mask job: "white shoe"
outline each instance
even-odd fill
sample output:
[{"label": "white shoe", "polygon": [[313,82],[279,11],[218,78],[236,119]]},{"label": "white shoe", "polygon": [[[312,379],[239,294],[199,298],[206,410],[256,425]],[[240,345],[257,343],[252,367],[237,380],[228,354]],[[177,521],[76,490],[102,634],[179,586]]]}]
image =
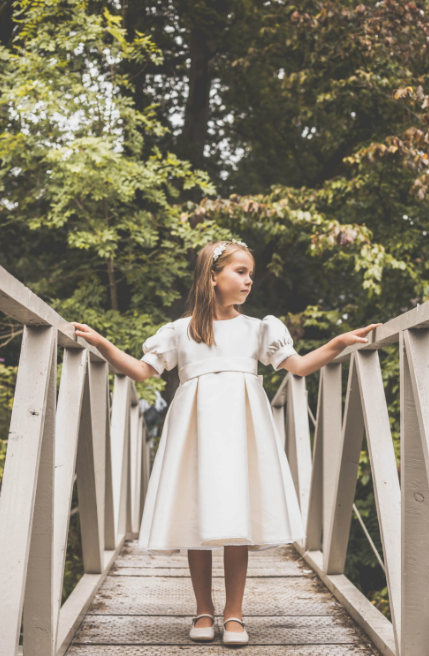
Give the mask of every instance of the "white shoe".
[{"label": "white shoe", "polygon": [[[202,614],[192,618],[193,625],[190,631],[190,637],[193,641],[204,642],[212,641],[215,636],[215,630],[214,628],[215,620],[213,616],[208,614]],[[195,626],[196,622],[202,617],[206,617],[211,618],[213,622],[211,627],[197,628]]]},{"label": "white shoe", "polygon": [[[226,645],[246,645],[249,641],[249,637],[245,628],[244,629],[245,625],[243,621],[235,617],[227,618],[224,623],[223,642]],[[244,632],[239,632],[227,631],[225,628],[226,623],[230,621],[235,621],[239,623],[243,626]]]}]

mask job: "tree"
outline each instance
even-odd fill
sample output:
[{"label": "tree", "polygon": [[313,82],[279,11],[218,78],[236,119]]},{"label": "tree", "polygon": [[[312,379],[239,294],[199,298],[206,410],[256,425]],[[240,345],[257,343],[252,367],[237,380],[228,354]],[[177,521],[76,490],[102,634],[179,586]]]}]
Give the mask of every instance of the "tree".
[{"label": "tree", "polygon": [[[139,33],[129,42],[119,20],[106,10],[100,15],[89,14],[86,1],[72,0],[64,3],[54,0],[38,3],[24,0],[16,17],[20,22],[20,30],[13,49],[0,49],[2,73],[0,105],[1,121],[0,147],[2,202],[1,220],[3,234],[2,249],[6,262],[16,254],[20,268],[36,243],[44,259],[41,271],[31,271],[28,282],[37,281],[33,288],[50,299],[67,317],[85,317],[125,347],[135,351],[143,335],[153,331],[153,325],[165,319],[165,309],[181,296],[177,286],[187,274],[186,245],[174,232],[180,209],[171,205],[181,190],[199,186],[206,194],[214,191],[207,176],[171,154],[162,155],[155,149],[147,156],[143,155],[145,136],[164,132],[151,106],[142,111],[136,109],[130,96],[133,90],[131,78],[122,70],[126,61],[142,67],[162,62],[160,53],[149,38]],[[21,240],[13,247],[11,241],[18,233]],[[126,329],[120,311],[128,313]]]}]

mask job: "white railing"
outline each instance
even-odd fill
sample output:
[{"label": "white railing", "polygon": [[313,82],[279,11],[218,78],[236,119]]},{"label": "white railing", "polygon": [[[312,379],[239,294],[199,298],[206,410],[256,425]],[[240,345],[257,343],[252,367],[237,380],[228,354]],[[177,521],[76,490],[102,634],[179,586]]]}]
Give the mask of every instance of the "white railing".
[{"label": "white railing", "polygon": [[[149,475],[149,450],[146,427],[134,385],[130,379],[113,371],[115,379],[111,410],[108,379],[109,366],[99,352],[74,336],[74,328],[0,266],[0,310],[24,325],[22,343],[0,501],[0,656],[13,656],[20,653],[19,640],[23,616],[23,653],[27,656],[62,656],[126,538],[135,538],[138,532]],[[76,471],[77,479],[84,575],[61,608],[61,600],[71,504]],[[64,348],[61,380],[57,399],[57,347]]]},{"label": "white railing", "polygon": [[[111,411],[109,406],[108,365],[98,351],[74,336],[74,328],[0,266],[0,310],[24,325],[23,337],[0,503],[0,656],[16,656],[23,615],[25,656],[62,656],[126,537],[137,536],[149,474],[147,432],[133,383],[127,378],[116,373]],[[371,334],[369,345],[350,348],[321,371],[313,453],[310,447],[309,415],[305,379],[287,374],[272,402],[273,414],[287,453],[307,531],[306,543],[295,543],[296,548],[386,656],[426,656],[429,643],[429,327],[429,302],[388,322]],[[368,443],[392,618],[389,622],[343,574],[364,431]],[[401,445],[401,483],[400,488],[377,349],[399,341],[400,357]],[[70,511],[75,472],[77,479],[85,575],[61,608],[61,596]],[[351,360],[344,413],[341,400],[341,362]],[[58,400],[56,386],[57,346],[65,349]]]},{"label": "white railing", "polygon": [[[289,373],[280,386],[271,404],[274,417],[284,442],[307,530],[306,542],[294,544],[298,550],[373,641],[382,653],[391,656],[427,656],[429,647],[429,331],[429,302],[384,324],[372,333],[370,343],[362,347],[351,347],[321,371],[312,459],[310,453],[310,438],[305,380]],[[344,575],[344,571],[362,443],[365,432],[367,441],[383,550],[383,560],[377,555],[386,574],[392,622],[388,621]],[[400,344],[401,488],[399,481],[378,353],[378,349],[396,342]],[[341,362],[350,360],[345,408],[342,414]]]}]

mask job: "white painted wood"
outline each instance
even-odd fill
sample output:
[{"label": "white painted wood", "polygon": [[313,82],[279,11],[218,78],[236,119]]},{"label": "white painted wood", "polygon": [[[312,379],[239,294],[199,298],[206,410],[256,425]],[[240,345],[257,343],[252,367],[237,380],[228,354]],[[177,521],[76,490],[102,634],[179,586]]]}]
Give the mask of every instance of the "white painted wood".
[{"label": "white painted wood", "polygon": [[429,359],[429,333],[426,329],[417,331],[406,331],[401,335],[400,346],[401,418],[401,507],[402,523],[401,527],[402,547],[402,605],[401,656],[426,656],[429,642],[429,573],[427,553],[429,541],[429,498],[428,461],[427,452],[429,433],[429,415],[428,411],[429,397],[428,375]]},{"label": "white painted wood", "polygon": [[126,441],[126,457],[127,471],[123,473],[126,483],[126,493],[125,516],[125,529],[126,539],[134,539],[134,534],[132,528],[132,498],[131,463],[130,440],[131,407],[130,407],[128,427],[128,438]]},{"label": "white painted wood", "polygon": [[112,455],[111,448],[110,421],[111,412],[110,411],[110,394],[109,385],[107,385],[105,406],[106,408],[106,429],[105,442],[106,464],[105,476],[104,505],[104,548],[113,551],[116,547],[116,540],[115,517],[113,505]]},{"label": "white painted wood", "polygon": [[56,421],[55,466],[54,511],[54,616],[56,635],[58,631],[58,625],[61,602],[70,512],[72,500],[79,428],[84,385],[87,363],[87,350],[65,349],[59,393]]},{"label": "white painted wood", "polygon": [[306,549],[313,551],[320,551],[322,543],[323,509],[323,410],[324,367],[320,372],[316,421],[313,449],[313,464],[311,476],[306,536]]},{"label": "white painted wood", "polygon": [[113,495],[112,461],[111,446],[111,435],[110,426],[111,422],[110,401],[110,394],[109,387],[106,388],[106,422],[105,445],[105,516],[104,521],[105,533],[104,537],[105,543],[105,549],[113,551],[116,547],[116,534]]},{"label": "white painted wood", "polygon": [[429,480],[429,409],[427,402],[429,395],[429,389],[428,354],[426,350],[428,342],[428,330],[410,330],[403,333],[403,344],[406,351],[407,359],[407,363],[411,373],[410,383],[412,388],[416,406],[417,417],[421,436],[421,445],[428,478]]},{"label": "white painted wood", "polygon": [[356,362],[361,399],[372,472],[375,496],[382,540],[391,611],[396,643],[399,654],[401,620],[401,504],[399,483],[386,402],[378,354],[376,351],[356,353]]},{"label": "white painted wood", "polygon": [[286,375],[283,379],[271,403],[272,408],[284,406],[286,402],[287,394],[288,376]]},{"label": "white painted wood", "polygon": [[142,431],[143,417],[139,405],[135,405],[131,407],[130,416],[130,461],[131,483],[131,531],[136,534],[139,531],[141,478],[142,470]]},{"label": "white painted wood", "polygon": [[396,647],[392,625],[354,585],[343,575],[329,575],[324,572],[323,565],[323,554],[319,551],[305,551],[298,542],[293,544],[306,562],[315,572],[326,586],[346,609],[351,616],[365,632],[383,656],[399,656]]},{"label": "white painted wood", "polygon": [[100,574],[84,574],[71,594],[62,607],[60,616],[56,656],[64,656],[90,605],[109,572],[125,541],[125,536],[121,535],[118,538],[118,545],[114,551],[105,551],[103,558],[103,572]]},{"label": "white painted wood", "polygon": [[23,645],[25,656],[55,656],[55,637],[53,567],[54,531],[54,500],[53,495],[55,463],[55,431],[57,358],[56,335],[52,349],[49,379],[46,400],[44,425],[36,492],[24,602],[24,622]]},{"label": "white painted wood", "polygon": [[416,307],[411,310],[392,319],[373,331],[368,335],[369,343],[366,345],[356,345],[346,348],[335,360],[335,362],[341,362],[349,359],[351,353],[358,351],[374,350],[389,344],[398,343],[401,331],[417,328],[429,328],[429,301]]},{"label": "white painted wood", "polygon": [[141,489],[140,512],[140,522],[141,522],[144,506],[145,499],[150,475],[150,441],[147,427],[143,418],[142,452],[142,484]]},{"label": "white painted wood", "polygon": [[40,457],[44,432],[45,414],[49,392],[49,383],[53,356],[56,345],[56,334],[54,329],[43,327],[24,327],[23,336],[4,472],[0,509],[0,580],[1,584],[0,605],[0,655],[13,656],[17,654],[28,562]]},{"label": "white painted wood", "polygon": [[107,404],[108,378],[108,366],[106,362],[89,361],[89,384],[90,394],[94,464],[97,517],[99,532],[100,553],[104,553],[104,539],[105,529],[104,525],[105,515],[105,486],[106,464],[106,432],[107,428],[106,423],[108,420],[106,404]]},{"label": "white painted wood", "polygon": [[83,338],[76,338],[73,324],[66,321],[41,299],[0,266],[0,310],[23,324],[53,326],[58,332],[58,341],[61,346],[72,348],[85,348],[92,352],[94,358],[104,361],[103,357],[95,348],[88,345]]},{"label": "white painted wood", "polygon": [[341,364],[329,364],[324,369],[324,380],[322,401],[323,405],[322,420],[323,424],[323,547],[325,572],[328,564],[326,560],[327,551],[326,544],[327,537],[330,532],[335,499],[336,487],[340,462],[340,456],[342,425],[342,407],[341,398],[342,394],[341,381]]},{"label": "white painted wood", "polygon": [[281,406],[272,406],[272,410],[274,421],[283,447],[286,451],[286,441],[285,418],[285,405]]},{"label": "white painted wood", "polygon": [[352,356],[350,366],[341,441],[339,446],[340,462],[336,477],[331,522],[325,535],[323,550],[324,554],[325,571],[329,574],[343,574],[345,563],[357,480],[360,457],[364,432],[364,422],[354,354]]},{"label": "white painted wood", "polygon": [[[26,656],[54,656],[53,638],[58,625],[58,656],[63,656],[76,628],[113,559],[116,542],[120,546],[124,533],[137,534],[149,477],[149,444],[134,385],[123,376],[116,376],[111,434],[105,364],[101,355],[82,340],[75,341],[73,327],[0,267],[0,309],[33,327],[25,328],[0,511],[0,655],[15,656],[27,574],[25,625]],[[378,328],[371,336],[370,344],[357,350],[359,379],[385,557],[392,610],[398,639],[400,634],[398,604],[402,601],[403,621],[402,656],[421,656],[427,643],[425,620],[427,613],[427,580],[425,550],[427,540],[428,452],[429,409],[426,331],[405,334],[401,365],[404,373],[401,381],[403,470],[403,596],[400,600],[399,570],[398,484],[378,358],[374,349],[397,340],[400,332],[406,328],[429,326],[429,303]],[[350,519],[349,508],[339,508],[341,499],[349,506],[361,430],[357,397],[351,384],[342,437],[338,439],[341,412],[338,362],[354,353],[356,348],[346,350],[333,365],[326,366],[321,375],[309,510],[307,548],[320,549],[323,517],[324,554],[306,553],[308,563],[313,559],[316,571],[385,654],[394,654],[392,625],[341,575],[329,575],[322,571],[335,569],[344,557]],[[60,613],[59,608],[79,421],[83,402],[78,464],[86,566],[96,555],[98,574],[86,574]],[[272,404],[275,420],[284,431],[284,405],[288,396],[290,430],[288,450],[295,482],[302,506],[302,473],[308,473],[309,452],[300,457],[300,435],[308,435],[307,413],[302,411],[306,381],[290,375],[283,380]],[[61,344],[67,346],[64,365],[69,372],[61,383],[57,421],[53,554],[52,549],[52,486],[54,390],[48,368],[54,363],[56,330]],[[82,393],[87,355],[89,359],[86,395]],[[335,461],[335,446],[342,463],[341,471]],[[300,381],[304,391],[292,386],[291,381]],[[110,552],[103,551],[103,537]],[[38,643],[38,631],[45,633]]]},{"label": "white painted wood", "polygon": [[90,387],[88,370],[87,372],[83,394],[76,463],[77,485],[84,569],[85,573],[98,574],[103,571],[102,553],[100,541],[99,512],[97,496],[95,472],[95,464],[96,456],[93,438]]},{"label": "white painted wood", "polygon": [[129,426],[130,390],[129,379],[124,376],[116,375],[115,380],[112,409],[111,432],[112,483],[115,530],[117,534],[126,532],[128,487],[127,482],[128,458]]},{"label": "white painted wood", "polygon": [[288,374],[289,381],[288,388],[286,421],[287,445],[287,455],[301,510],[304,526],[306,526],[307,522],[311,480],[311,471],[312,467],[311,456],[310,434],[309,430],[305,378]]}]

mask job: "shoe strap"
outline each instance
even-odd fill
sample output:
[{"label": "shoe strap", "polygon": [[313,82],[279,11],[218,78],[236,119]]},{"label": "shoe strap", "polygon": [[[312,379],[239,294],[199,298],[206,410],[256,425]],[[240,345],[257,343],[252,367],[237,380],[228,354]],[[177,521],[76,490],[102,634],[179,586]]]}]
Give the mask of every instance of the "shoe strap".
[{"label": "shoe strap", "polygon": [[223,624],[225,628],[226,623],[230,621],[235,621],[239,623],[243,626],[243,628],[245,627],[245,623],[241,620],[239,618],[233,617],[231,617],[226,620],[225,620]]},{"label": "shoe strap", "polygon": [[213,616],[209,614],[200,614],[192,619],[193,625],[195,625],[197,621],[201,618],[206,617],[210,618],[213,622],[214,625],[215,621],[215,620]]}]

